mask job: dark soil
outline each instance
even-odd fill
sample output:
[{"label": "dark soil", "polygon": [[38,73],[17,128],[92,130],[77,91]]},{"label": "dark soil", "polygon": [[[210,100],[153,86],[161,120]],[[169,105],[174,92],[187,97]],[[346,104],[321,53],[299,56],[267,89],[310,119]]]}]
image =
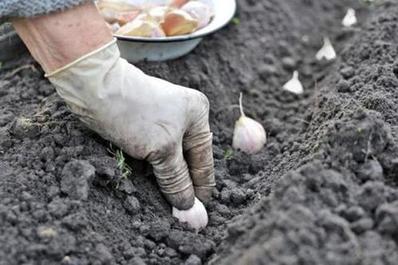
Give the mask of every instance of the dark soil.
[{"label": "dark soil", "polygon": [[[207,205],[210,219],[208,228],[197,234],[171,217],[170,208],[159,192],[150,169],[146,163],[129,160],[133,174],[125,178],[113,154],[117,149],[84,127],[69,111],[29,55],[4,63],[0,71],[0,265],[27,264],[218,264],[398,264],[398,2],[390,1],[372,6],[353,0],[239,0],[238,23],[232,23],[219,33],[206,39],[193,53],[181,59],[166,63],[141,63],[137,65],[150,74],[203,91],[210,98],[217,186],[213,201]],[[263,123],[268,133],[268,144],[261,153],[252,156],[230,151],[234,121],[240,116],[235,108],[240,90],[244,93],[244,104],[247,115]],[[326,35],[331,37],[339,56],[335,63],[317,62],[314,56]],[[292,95],[280,89],[297,67],[306,90],[302,96]],[[349,5],[359,10],[359,25],[351,29],[343,29],[340,22]]]}]

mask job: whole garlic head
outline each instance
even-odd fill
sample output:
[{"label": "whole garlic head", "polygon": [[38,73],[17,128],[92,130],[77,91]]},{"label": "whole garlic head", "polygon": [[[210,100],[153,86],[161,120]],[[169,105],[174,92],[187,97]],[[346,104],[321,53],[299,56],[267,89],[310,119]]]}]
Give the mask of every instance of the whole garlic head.
[{"label": "whole garlic head", "polygon": [[233,141],[232,145],[234,149],[238,149],[248,154],[254,154],[258,152],[262,149],[266,142],[266,133],[264,127],[258,122],[250,118],[246,117],[243,111],[242,102],[242,92],[240,95],[240,101],[241,117],[236,121],[234,130]]},{"label": "whole garlic head", "polygon": [[173,206],[172,211],[172,215],[177,218],[180,222],[186,222],[186,223],[197,231],[206,227],[208,223],[208,217],[207,212],[203,204],[200,200],[195,197],[195,201],[193,207],[187,210],[179,210]]}]

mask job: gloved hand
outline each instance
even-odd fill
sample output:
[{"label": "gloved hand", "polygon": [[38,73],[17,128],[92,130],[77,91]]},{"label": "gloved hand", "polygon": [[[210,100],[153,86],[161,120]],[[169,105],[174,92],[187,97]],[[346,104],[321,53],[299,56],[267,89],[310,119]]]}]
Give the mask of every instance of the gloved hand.
[{"label": "gloved hand", "polygon": [[166,199],[179,210],[189,210],[194,204],[195,195],[202,201],[208,201],[215,185],[212,150],[212,135],[208,124],[209,104],[207,99],[201,92],[176,85],[160,79],[147,75],[120,57],[119,50],[114,40],[112,42],[58,70],[47,75],[59,94],[63,98],[74,113],[78,115],[85,124],[106,139],[113,142],[134,158],[146,160],[152,164],[160,188]]}]

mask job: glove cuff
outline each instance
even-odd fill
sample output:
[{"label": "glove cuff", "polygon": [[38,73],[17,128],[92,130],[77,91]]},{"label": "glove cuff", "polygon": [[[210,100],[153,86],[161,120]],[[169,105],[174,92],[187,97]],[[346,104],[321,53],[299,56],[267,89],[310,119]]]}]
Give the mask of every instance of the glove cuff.
[{"label": "glove cuff", "polygon": [[[50,73],[46,73],[45,76],[46,78],[50,78],[62,72],[67,70],[80,62],[90,57],[91,57],[100,52],[115,44],[117,40],[115,37],[112,41],[89,53],[64,66]],[[119,51],[119,55],[120,57],[120,53]]]}]

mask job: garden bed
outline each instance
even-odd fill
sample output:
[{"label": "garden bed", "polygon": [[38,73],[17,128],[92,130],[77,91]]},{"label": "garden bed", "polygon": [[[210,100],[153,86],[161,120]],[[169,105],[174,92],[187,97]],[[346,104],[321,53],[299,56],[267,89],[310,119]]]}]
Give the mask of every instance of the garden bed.
[{"label": "garden bed", "polygon": [[[150,168],[146,163],[127,159],[132,172],[127,178],[118,165],[117,148],[84,127],[56,94],[37,64],[27,55],[3,63],[0,76],[0,264],[202,264],[396,264],[398,257],[398,137],[398,3],[390,1],[375,5],[368,5],[359,1],[325,0],[280,1],[276,0],[239,0],[237,19],[220,32],[204,40],[196,50],[186,57],[166,63],[141,63],[137,65],[147,73],[205,92],[211,103],[210,123],[214,134],[214,150],[217,190],[208,206],[209,226],[198,234],[171,218],[171,208],[161,196]],[[269,134],[267,145],[259,154],[249,156],[231,149],[234,122],[240,116],[236,107],[240,91],[244,93],[244,106],[247,115],[261,122]],[[330,36],[339,57],[333,62],[318,62],[314,56],[322,44],[322,36]],[[295,69],[299,70],[305,91],[298,96],[280,89]],[[349,29],[342,28],[341,21],[348,7],[354,7],[358,12],[359,25]],[[75,186],[82,188],[76,194],[64,193]]]}]

